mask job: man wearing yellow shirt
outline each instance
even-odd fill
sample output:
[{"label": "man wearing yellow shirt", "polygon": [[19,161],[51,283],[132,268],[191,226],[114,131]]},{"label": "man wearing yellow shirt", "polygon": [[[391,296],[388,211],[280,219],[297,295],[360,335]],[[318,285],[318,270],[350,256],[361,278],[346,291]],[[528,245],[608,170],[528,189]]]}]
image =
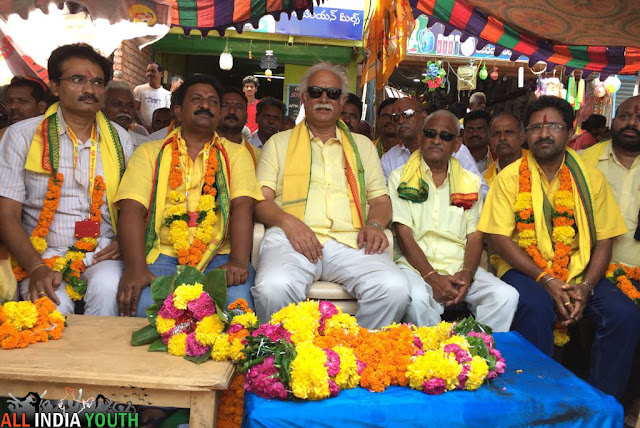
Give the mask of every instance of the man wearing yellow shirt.
[{"label": "man wearing yellow shirt", "polygon": [[424,124],[420,148],[414,152],[404,166],[393,171],[389,177],[389,192],[393,207],[393,221],[397,238],[394,258],[411,284],[411,302],[404,320],[420,326],[438,324],[445,307],[463,301],[468,304],[478,321],[487,324],[495,330],[503,332],[509,330],[518,302],[518,292],[479,266],[482,249],[483,234],[477,230],[482,204],[480,177],[464,169],[452,155],[461,143],[458,138],[459,124],[456,116],[445,110],[439,110],[427,117]]},{"label": "man wearing yellow shirt", "polygon": [[525,131],[521,121],[514,115],[507,113],[502,113],[491,120],[489,127],[490,143],[491,151],[496,154],[497,159],[490,164],[484,174],[485,181],[490,186],[497,174],[507,166],[528,153],[528,151],[522,148],[525,138]]},{"label": "man wearing yellow shirt", "polygon": [[221,99],[220,122],[217,131],[220,137],[224,138],[233,143],[241,144],[245,146],[251,155],[255,167],[260,156],[261,149],[249,143],[243,135],[242,131],[247,121],[247,99],[243,92],[239,89],[234,87],[225,87],[222,91]]},{"label": "man wearing yellow shirt", "polygon": [[269,227],[261,244],[258,273],[253,291],[258,318],[267,321],[272,313],[293,302],[304,300],[311,283],[316,280],[334,281],[342,284],[351,295],[358,299],[359,307],[356,316],[360,324],[368,328],[377,328],[401,319],[409,302],[409,285],[399,269],[384,251],[388,243],[383,231],[391,219],[391,205],[375,147],[367,137],[351,133],[340,117],[348,84],[342,68],[326,63],[319,63],[309,69],[299,86],[307,118],[292,130],[276,134],[265,144],[257,170],[257,176],[266,200],[256,205],[256,219]]},{"label": "man wearing yellow shirt", "polygon": [[117,199],[121,211],[120,224],[123,228],[120,238],[125,262],[125,271],[120,282],[118,297],[121,315],[145,316],[145,309],[153,303],[148,285],[157,276],[174,274],[178,265],[191,265],[206,273],[215,268],[225,269],[228,287],[227,302],[243,297],[252,307],[251,289],[254,275],[249,259],[253,227],[252,213],[254,202],[263,198],[256,181],[251,158],[245,147],[220,138],[215,131],[220,115],[219,91],[213,78],[203,75],[194,75],[186,80],[178,90],[176,113],[181,123],[164,141],[151,142],[139,147],[132,158],[119,189]]},{"label": "man wearing yellow shirt", "polygon": [[568,102],[556,97],[542,96],[528,106],[525,121],[530,153],[507,167],[494,179],[477,229],[489,234],[497,255],[494,265],[501,279],[515,287],[520,293],[519,303],[512,327],[549,356],[553,351],[553,329],[557,319],[564,327],[584,317],[594,322],[596,330],[591,356],[589,382],[604,392],[620,398],[625,391],[640,333],[640,310],[603,276],[610,261],[613,238],[624,234],[627,229],[604,175],[595,168],[586,165],[574,151],[565,147],[571,135],[574,112]]}]

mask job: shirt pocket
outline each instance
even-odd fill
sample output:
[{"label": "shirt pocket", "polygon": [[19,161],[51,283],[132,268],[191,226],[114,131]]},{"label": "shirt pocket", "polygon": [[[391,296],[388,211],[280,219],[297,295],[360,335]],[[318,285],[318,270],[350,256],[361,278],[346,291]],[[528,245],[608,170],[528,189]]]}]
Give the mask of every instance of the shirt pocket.
[{"label": "shirt pocket", "polygon": [[455,206],[449,206],[445,212],[445,218],[443,219],[445,226],[446,231],[452,235],[461,239],[465,239],[466,235],[466,230],[465,211],[463,208]]}]

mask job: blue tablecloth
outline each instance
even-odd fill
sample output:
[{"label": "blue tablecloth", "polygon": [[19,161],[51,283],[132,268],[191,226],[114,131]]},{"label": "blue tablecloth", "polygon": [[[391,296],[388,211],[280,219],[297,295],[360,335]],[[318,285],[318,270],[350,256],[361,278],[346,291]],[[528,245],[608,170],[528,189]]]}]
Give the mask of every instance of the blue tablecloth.
[{"label": "blue tablecloth", "polygon": [[623,427],[623,409],[616,399],[597,390],[542,353],[516,332],[494,334],[498,348],[506,359],[507,367],[505,374],[485,385],[476,391],[453,391],[437,396],[431,396],[421,392],[402,387],[391,387],[382,393],[373,393],[360,388],[343,391],[336,397],[319,401],[281,401],[264,399],[253,394],[246,394],[243,427],[308,427],[312,426],[329,427],[402,427],[435,425],[449,427],[540,426],[552,425],[562,427]]}]

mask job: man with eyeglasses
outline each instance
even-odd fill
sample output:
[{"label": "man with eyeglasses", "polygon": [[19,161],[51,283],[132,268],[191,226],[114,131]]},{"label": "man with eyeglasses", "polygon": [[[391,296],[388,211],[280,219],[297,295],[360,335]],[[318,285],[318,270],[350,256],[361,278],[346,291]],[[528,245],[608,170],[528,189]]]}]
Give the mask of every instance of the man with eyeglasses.
[{"label": "man with eyeglasses", "polygon": [[392,120],[393,109],[393,105],[397,100],[397,98],[388,98],[382,102],[378,108],[378,117],[377,128],[379,136],[374,142],[380,158],[393,147],[398,144],[397,131],[396,123]]},{"label": "man with eyeglasses", "polygon": [[437,325],[446,306],[450,306],[464,301],[479,321],[488,325],[496,331],[509,331],[518,300],[518,292],[479,266],[482,249],[483,234],[476,229],[483,203],[480,196],[481,186],[480,177],[464,169],[452,155],[461,143],[457,137],[459,133],[459,124],[456,116],[444,109],[429,115],[423,125],[420,148],[413,152],[406,164],[390,173],[388,186],[393,208],[393,219],[397,240],[396,262],[411,284],[411,301],[404,320],[420,326]]},{"label": "man with eyeglasses", "polygon": [[520,119],[509,113],[502,113],[491,120],[489,128],[490,130],[490,141],[491,149],[496,155],[497,159],[489,165],[484,174],[484,179],[490,187],[497,174],[504,168],[522,157],[527,155],[528,151],[522,147],[525,140],[525,131]]},{"label": "man with eyeglasses", "polygon": [[[393,111],[391,119],[396,126],[399,143],[382,156],[381,161],[382,166],[386,179],[392,171],[404,165],[407,161],[412,153],[416,151],[420,146],[421,142],[421,131],[426,115],[417,99],[412,97],[405,97],[400,99],[393,104]],[[459,145],[457,151],[451,156],[459,161],[463,168],[477,175],[481,178],[482,190],[483,199],[486,195],[488,188],[476,166],[475,162],[468,149],[463,145]]]},{"label": "man with eyeglasses", "polygon": [[512,327],[549,356],[554,350],[554,326],[558,320],[560,328],[569,326],[584,317],[592,321],[596,328],[594,343],[591,352],[591,366],[589,382],[604,392],[620,399],[625,390],[640,335],[640,309],[614,285],[604,278],[611,257],[613,240],[627,231],[623,218],[604,176],[598,169],[588,165],[572,150],[565,147],[573,132],[574,110],[567,101],[553,96],[543,96],[528,105],[525,120],[529,154],[506,167],[495,179],[491,187],[478,228],[489,235],[497,255],[492,261],[501,279],[517,289],[521,297]]},{"label": "man with eyeglasses", "polygon": [[266,200],[256,205],[256,219],[269,227],[261,244],[258,272],[253,292],[258,317],[263,321],[268,320],[272,314],[288,304],[304,300],[312,281],[323,280],[341,283],[350,294],[358,299],[359,307],[356,316],[361,326],[369,328],[378,328],[400,320],[409,304],[409,285],[399,269],[384,251],[389,244],[383,231],[391,219],[391,206],[376,149],[368,138],[351,132],[340,118],[347,88],[347,81],[343,68],[327,63],[319,63],[308,69],[300,84],[301,98],[307,118],[292,130],[276,134],[265,144],[257,170],[257,177]]},{"label": "man with eyeglasses", "polygon": [[242,131],[247,121],[247,99],[240,89],[233,87],[227,87],[222,90],[220,113],[220,123],[217,129],[219,135],[231,142],[244,145],[252,156],[254,167],[255,167],[260,156],[261,149],[249,143]]},{"label": "man with eyeglasses", "polygon": [[74,44],[59,47],[53,51],[48,61],[48,72],[52,91],[61,100],[49,108],[44,115],[17,123],[7,131],[0,155],[0,235],[19,267],[15,269],[22,297],[33,301],[44,296],[51,298],[62,313],[74,313],[74,300],[84,299],[86,315],[117,315],[116,292],[123,265],[116,235],[117,210],[114,201],[126,162],[133,150],[131,139],[125,130],[111,123],[101,111],[105,96],[105,85],[112,77],[112,63],[87,44]]}]

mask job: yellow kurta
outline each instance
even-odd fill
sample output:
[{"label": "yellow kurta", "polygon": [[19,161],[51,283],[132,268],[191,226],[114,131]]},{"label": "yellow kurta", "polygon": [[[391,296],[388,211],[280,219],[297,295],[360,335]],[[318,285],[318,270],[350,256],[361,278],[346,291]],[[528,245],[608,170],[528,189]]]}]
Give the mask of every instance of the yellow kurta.
[{"label": "yellow kurta", "polygon": [[[521,159],[504,168],[493,182],[485,201],[485,206],[478,225],[478,230],[491,234],[496,234],[510,237],[517,244],[518,236],[516,228],[515,214],[513,209],[519,189],[519,168],[522,161]],[[586,172],[590,181],[594,204],[594,216],[597,241],[622,235],[627,231],[617,204],[603,174],[596,168],[588,166]],[[532,187],[541,186],[549,201],[553,205],[555,196],[560,184],[559,170],[550,182],[538,164],[530,161],[529,167],[537,169],[538,174],[532,174]],[[499,277],[511,269],[510,265],[495,253],[491,261],[496,270]],[[575,254],[578,248],[578,233],[571,244],[571,257]],[[574,282],[583,272],[572,272],[570,263],[570,282]],[[539,183],[534,179],[539,174]],[[536,219],[537,222],[545,219]]]},{"label": "yellow kurta", "polygon": [[[128,199],[135,200],[149,209],[150,198],[153,182],[154,169],[163,141],[155,141],[141,145],[134,153],[129,162],[118,192],[117,201]],[[243,196],[247,196],[257,200],[263,200],[264,198],[255,178],[254,165],[250,154],[243,145],[232,143],[216,136],[228,153],[230,168],[230,200]],[[205,169],[204,158],[204,150],[200,151],[193,163],[189,157],[185,141],[179,136],[180,164],[186,178],[186,172],[190,171],[190,180],[188,184],[185,178],[182,183],[176,190],[184,195],[188,189],[187,211],[196,211],[204,182]],[[169,226],[161,225],[159,236],[155,243],[155,249],[161,254],[176,257],[172,245],[169,241]],[[214,227],[213,238],[221,237],[224,225],[220,215]],[[226,239],[217,254],[230,254],[231,245],[229,239]],[[167,209],[173,205],[169,199],[169,191],[166,192],[164,219]],[[193,242],[197,227],[189,227],[189,242]],[[146,263],[152,264],[157,256],[157,251],[155,257],[150,253]],[[169,187],[169,182],[157,184],[162,185]]]},{"label": "yellow kurta", "polygon": [[[497,159],[491,163],[484,173],[484,178],[486,183],[490,187],[495,177],[499,174],[501,170],[498,163]],[[522,148],[522,153],[521,157],[528,155],[528,150]]]},{"label": "yellow kurta", "polygon": [[[423,175],[429,187],[429,194],[427,200],[421,203],[416,203],[399,198],[397,190],[403,170],[398,168],[389,175],[389,193],[393,207],[393,222],[402,224],[412,229],[414,239],[431,265],[440,273],[452,275],[461,270],[463,266],[467,235],[476,231],[483,203],[481,198],[468,210],[452,205],[450,201],[450,181],[448,175],[440,187],[436,188],[431,172],[427,164],[422,160]],[[394,248],[394,260],[397,264],[405,266],[419,273],[409,262],[401,251],[396,241]],[[479,176],[462,170],[471,179],[477,181],[477,192],[480,192],[481,181]]]},{"label": "yellow kurta", "polygon": [[611,139],[607,141],[595,145],[582,152],[583,159],[587,164],[597,167],[605,176],[610,186],[615,199],[619,206],[628,230],[626,234],[616,237],[614,241],[612,257],[613,261],[636,267],[640,266],[640,242],[633,238],[638,225],[638,214],[640,210],[640,156],[636,158],[629,169],[623,166],[619,161],[612,147]]},{"label": "yellow kurta", "polygon": [[[326,243],[330,238],[356,249],[358,230],[354,228],[349,196],[350,192],[345,173],[344,155],[341,141],[337,138],[333,138],[324,143],[310,133],[311,149],[311,173],[304,221],[314,232],[321,243]],[[293,130],[287,130],[271,137],[263,147],[256,173],[259,184],[275,191],[275,203],[282,208],[284,166],[287,153],[287,149]],[[368,138],[358,134],[352,134],[358,149],[365,173],[365,183],[366,199],[370,200],[388,193],[379,158],[375,147]],[[336,127],[336,135],[341,136],[340,131]]]}]

